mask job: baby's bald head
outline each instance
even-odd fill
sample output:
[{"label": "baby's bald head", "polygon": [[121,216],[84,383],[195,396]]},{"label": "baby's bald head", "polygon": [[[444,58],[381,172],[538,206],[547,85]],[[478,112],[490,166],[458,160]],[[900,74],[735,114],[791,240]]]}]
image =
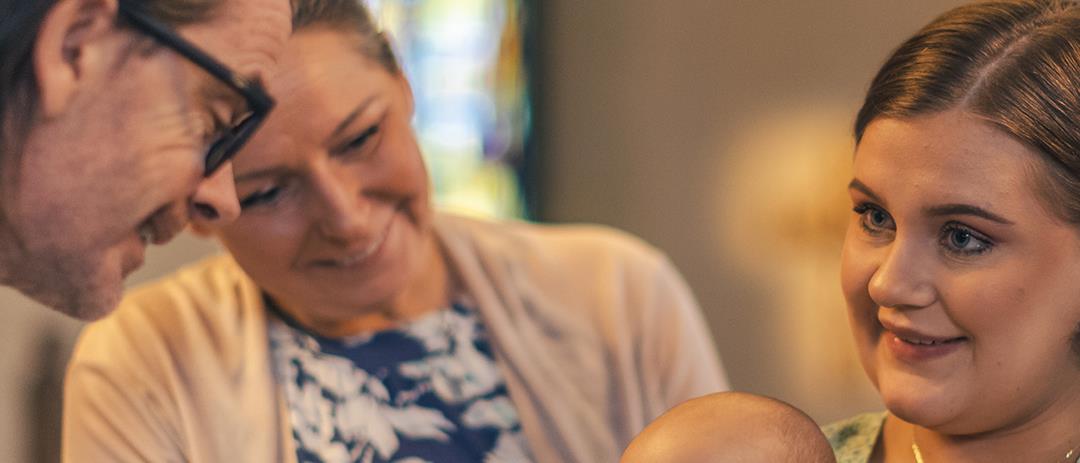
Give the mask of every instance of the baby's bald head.
[{"label": "baby's bald head", "polygon": [[827,440],[813,420],[804,413],[785,403],[770,398],[737,392],[724,392],[709,395],[687,401],[671,409],[649,425],[629,444],[620,463],[705,462],[789,462],[834,463],[835,459]]}]

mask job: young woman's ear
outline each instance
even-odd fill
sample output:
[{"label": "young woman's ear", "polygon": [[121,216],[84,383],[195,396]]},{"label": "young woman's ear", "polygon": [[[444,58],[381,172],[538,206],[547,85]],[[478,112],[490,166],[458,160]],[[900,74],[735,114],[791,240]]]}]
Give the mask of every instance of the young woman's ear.
[{"label": "young woman's ear", "polygon": [[110,58],[114,53],[106,47],[117,46],[102,38],[116,30],[118,0],[59,0],[46,14],[42,21],[34,47],[32,60],[38,87],[41,115],[47,118],[62,114],[89,74],[98,71],[103,67],[112,65]]}]

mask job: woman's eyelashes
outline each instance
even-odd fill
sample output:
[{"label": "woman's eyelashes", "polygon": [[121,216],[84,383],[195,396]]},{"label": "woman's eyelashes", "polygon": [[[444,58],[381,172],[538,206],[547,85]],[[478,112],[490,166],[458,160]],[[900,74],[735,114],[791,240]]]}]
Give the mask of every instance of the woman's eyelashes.
[{"label": "woman's eyelashes", "polygon": [[891,216],[885,210],[878,206],[870,203],[860,203],[853,208],[854,212],[859,215],[860,224],[863,230],[872,236],[879,236],[885,233],[895,231],[896,226]]},{"label": "woman's eyelashes", "polygon": [[277,186],[271,186],[258,190],[251,194],[245,196],[240,199],[239,203],[242,210],[261,205],[271,204],[279,198],[281,193],[281,187]]},{"label": "woman's eyelashes", "polygon": [[377,134],[379,130],[379,125],[373,125],[362,132],[361,134],[350,140],[336,150],[336,154],[346,154],[358,152],[369,144],[369,140]]}]

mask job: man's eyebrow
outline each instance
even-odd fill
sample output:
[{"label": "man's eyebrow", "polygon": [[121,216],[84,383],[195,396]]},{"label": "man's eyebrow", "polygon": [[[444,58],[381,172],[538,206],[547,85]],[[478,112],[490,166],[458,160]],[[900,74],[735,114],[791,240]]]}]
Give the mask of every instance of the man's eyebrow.
[{"label": "man's eyebrow", "polygon": [[863,183],[857,179],[853,179],[848,186],[848,190],[853,189],[859,191],[868,196],[875,201],[880,203],[883,202],[877,194],[871,189]]},{"label": "man's eyebrow", "polygon": [[338,125],[334,130],[329,137],[329,140],[333,140],[339,137],[355,120],[361,114],[367,109],[375,99],[374,94],[363,101],[348,114]]},{"label": "man's eyebrow", "polygon": [[965,204],[943,204],[945,205],[934,206],[923,209],[926,214],[937,217],[943,216],[962,215],[967,215],[979,217],[995,222],[1007,225],[1013,225],[1013,222],[998,215],[976,206]]}]

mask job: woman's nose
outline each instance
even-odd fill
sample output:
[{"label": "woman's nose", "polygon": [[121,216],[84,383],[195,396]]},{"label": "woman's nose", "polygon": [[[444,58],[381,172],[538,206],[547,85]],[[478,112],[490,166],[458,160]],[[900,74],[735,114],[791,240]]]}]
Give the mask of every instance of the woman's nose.
[{"label": "woman's nose", "polygon": [[239,215],[240,209],[234,183],[231,163],[226,163],[209,177],[202,180],[198,185],[190,200],[191,220],[208,225],[222,225],[234,221]]},{"label": "woman's nose", "polygon": [[318,230],[323,236],[329,239],[345,243],[367,239],[370,232],[371,201],[364,196],[361,185],[355,179],[343,178],[338,175],[321,175],[316,177],[315,182],[319,184],[314,188],[318,193],[320,207],[313,208],[313,212],[319,215],[316,221]]},{"label": "woman's nose", "polygon": [[907,308],[911,309],[926,307],[934,303],[936,299],[936,291],[932,276],[932,256],[914,246],[895,240],[885,253],[882,261],[868,282],[868,293],[878,306],[902,309]]}]

